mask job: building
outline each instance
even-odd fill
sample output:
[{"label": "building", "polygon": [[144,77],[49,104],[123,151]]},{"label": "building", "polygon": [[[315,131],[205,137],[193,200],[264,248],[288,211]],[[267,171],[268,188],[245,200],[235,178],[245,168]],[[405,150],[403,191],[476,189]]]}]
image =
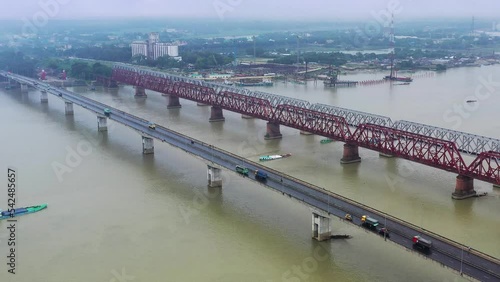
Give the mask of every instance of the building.
[{"label": "building", "polygon": [[179,55],[178,46],[171,43],[160,43],[159,33],[152,32],[150,33],[147,41],[135,41],[131,43],[132,57],[138,55],[143,55],[149,59],[156,60],[163,56],[167,56],[172,57],[177,60],[183,59]]},{"label": "building", "polygon": [[142,55],[146,57],[147,57],[148,53],[147,43],[145,42],[140,41],[136,41],[131,44],[132,52],[132,57],[136,56],[137,55]]}]

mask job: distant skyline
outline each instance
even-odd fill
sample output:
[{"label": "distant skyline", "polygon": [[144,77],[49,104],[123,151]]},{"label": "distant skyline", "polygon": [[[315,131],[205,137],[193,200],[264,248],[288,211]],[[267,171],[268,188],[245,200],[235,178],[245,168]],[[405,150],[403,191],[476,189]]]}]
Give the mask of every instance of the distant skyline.
[{"label": "distant skyline", "polygon": [[[452,2],[431,0],[356,0],[352,1],[324,0],[313,0],[309,1],[297,0],[166,0],[22,0],[8,3],[9,8],[0,9],[0,19],[11,19],[18,20],[27,19],[32,20],[45,14],[50,19],[110,18],[143,17],[170,17],[199,18],[224,20],[247,19],[280,20],[354,20],[373,19],[373,14],[380,14],[394,11],[395,17],[401,20],[406,20],[418,18],[451,18],[462,17],[491,18],[500,20],[500,1],[496,0],[456,1]],[[44,10],[41,3],[49,3],[48,8]]]}]

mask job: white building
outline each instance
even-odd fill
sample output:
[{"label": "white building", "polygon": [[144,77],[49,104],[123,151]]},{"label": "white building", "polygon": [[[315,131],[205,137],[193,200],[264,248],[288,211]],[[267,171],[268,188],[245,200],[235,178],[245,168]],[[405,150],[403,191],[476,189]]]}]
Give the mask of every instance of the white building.
[{"label": "white building", "polygon": [[172,57],[177,60],[181,60],[183,58],[179,57],[178,45],[174,45],[169,43],[163,43],[159,42],[159,33],[150,33],[147,41],[135,41],[131,44],[132,52],[132,56],[139,55],[143,55],[150,59],[155,60],[163,56],[167,56]]},{"label": "white building", "polygon": [[179,55],[178,46],[176,45],[172,45],[168,46],[168,55],[174,57],[178,57]]},{"label": "white building", "polygon": [[136,41],[131,44],[132,53],[132,57],[136,56],[137,55],[142,55],[147,57],[148,55],[148,46],[146,42],[140,41]]}]

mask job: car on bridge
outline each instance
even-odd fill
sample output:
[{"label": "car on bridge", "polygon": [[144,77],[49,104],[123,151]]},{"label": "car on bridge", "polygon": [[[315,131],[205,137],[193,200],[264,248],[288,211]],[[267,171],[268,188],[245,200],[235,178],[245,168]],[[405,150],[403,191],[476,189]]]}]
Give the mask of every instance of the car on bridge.
[{"label": "car on bridge", "polygon": [[107,108],[105,108],[104,111],[104,115],[109,117],[111,113],[111,110]]},{"label": "car on bridge", "polygon": [[377,220],[365,215],[361,216],[362,226],[374,231],[377,231],[377,227],[379,224],[378,220]]},{"label": "car on bridge", "polygon": [[149,128],[155,130],[156,129],[156,125],[155,124],[150,122],[148,126]]}]

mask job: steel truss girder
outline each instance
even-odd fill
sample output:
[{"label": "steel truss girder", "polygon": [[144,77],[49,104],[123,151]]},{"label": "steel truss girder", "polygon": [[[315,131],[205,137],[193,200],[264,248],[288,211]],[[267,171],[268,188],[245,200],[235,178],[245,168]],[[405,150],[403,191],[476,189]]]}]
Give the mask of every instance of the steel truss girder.
[{"label": "steel truss girder", "polygon": [[402,120],[394,123],[393,128],[440,139],[450,141],[455,143],[460,151],[470,154],[475,155],[488,151],[500,151],[500,140],[496,139],[448,129]]},{"label": "steel truss girder", "polygon": [[457,173],[462,174],[467,172],[467,167],[454,142],[452,142],[396,129],[372,124],[361,124],[354,133],[352,138],[359,146],[414,161],[434,167]]},{"label": "steel truss girder", "polygon": [[481,180],[498,185],[500,185],[500,152],[489,151],[480,153],[476,159],[471,163],[468,169],[469,173],[469,176]]},{"label": "steel truss girder", "polygon": [[[311,104],[307,101],[256,91],[201,81],[184,77],[156,72],[137,68],[126,65],[115,65],[112,76],[114,80],[191,100],[259,118],[327,137],[332,139],[346,142],[434,167],[488,182],[500,185],[500,140],[406,121],[393,122],[388,117],[355,111],[322,104]],[[459,151],[479,156],[467,167]],[[351,133],[349,126],[356,127],[355,133]]]},{"label": "steel truss girder", "polygon": [[334,115],[338,116],[343,117],[350,126],[354,126],[356,127],[362,124],[368,123],[373,124],[390,127],[392,126],[392,121],[389,117],[367,113],[339,107],[317,103],[312,105],[311,105],[310,109]]},{"label": "steel truss girder", "polygon": [[272,120],[278,122],[283,125],[292,127],[312,133],[321,135],[332,139],[347,142],[351,136],[351,133],[349,127],[344,118],[296,106],[288,105],[280,105],[276,107]]},{"label": "steel truss girder", "polygon": [[311,104],[307,101],[274,94],[257,91],[253,91],[243,88],[224,85],[216,83],[207,82],[196,79],[150,70],[136,67],[124,64],[115,64],[113,68],[113,76],[124,73],[136,74],[135,78],[138,84],[138,77],[151,77],[158,78],[158,80],[163,79],[169,80],[175,82],[180,82],[214,89],[216,94],[223,92],[230,92],[262,99],[266,99],[275,107],[281,104],[286,104],[308,108]]}]

